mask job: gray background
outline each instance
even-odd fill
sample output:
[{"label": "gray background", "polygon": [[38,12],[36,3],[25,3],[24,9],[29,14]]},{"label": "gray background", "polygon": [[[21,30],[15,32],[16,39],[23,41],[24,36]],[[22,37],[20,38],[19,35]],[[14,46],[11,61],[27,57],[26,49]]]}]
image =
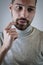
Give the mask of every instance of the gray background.
[{"label": "gray background", "polygon": [[[1,33],[6,26],[12,19],[11,20],[11,15],[9,9],[9,7],[8,7],[10,3],[11,0],[0,0],[0,31]],[[33,21],[31,25],[42,31],[43,31],[43,0],[38,0],[36,12],[36,14]]]}]

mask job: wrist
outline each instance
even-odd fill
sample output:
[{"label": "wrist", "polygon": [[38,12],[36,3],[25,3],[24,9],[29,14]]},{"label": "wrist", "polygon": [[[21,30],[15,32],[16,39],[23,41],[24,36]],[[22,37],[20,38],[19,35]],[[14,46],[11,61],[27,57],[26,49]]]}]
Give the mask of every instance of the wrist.
[{"label": "wrist", "polygon": [[3,44],[2,47],[3,51],[8,51],[9,50],[9,46],[8,48],[7,46]]}]

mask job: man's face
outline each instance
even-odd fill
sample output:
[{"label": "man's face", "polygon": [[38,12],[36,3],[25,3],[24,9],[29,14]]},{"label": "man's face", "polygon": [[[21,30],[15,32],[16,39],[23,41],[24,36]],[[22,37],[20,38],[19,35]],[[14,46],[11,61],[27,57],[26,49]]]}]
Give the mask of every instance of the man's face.
[{"label": "man's face", "polygon": [[15,0],[11,7],[11,12],[13,20],[16,24],[15,23],[16,28],[18,28],[20,30],[24,30],[29,26],[30,26],[31,23],[34,17],[35,13],[36,5],[35,4],[35,0]]}]

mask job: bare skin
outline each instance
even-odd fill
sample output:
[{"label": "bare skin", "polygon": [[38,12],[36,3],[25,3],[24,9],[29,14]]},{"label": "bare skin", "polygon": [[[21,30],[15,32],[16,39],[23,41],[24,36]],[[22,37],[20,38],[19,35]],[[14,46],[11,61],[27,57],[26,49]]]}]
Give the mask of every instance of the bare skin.
[{"label": "bare skin", "polygon": [[0,63],[2,63],[2,61],[4,58],[6,54],[11,47],[12,45],[12,43],[16,38],[17,40],[18,34],[15,29],[11,29],[11,26],[16,24],[13,22],[11,23],[7,26],[3,32],[4,36],[3,44],[1,48],[0,49]]},{"label": "bare skin", "polygon": [[11,26],[14,25],[15,25],[17,29],[21,30],[25,30],[28,26],[29,27],[35,15],[35,8],[36,10],[35,0],[15,0],[12,5],[11,3],[9,7],[10,9],[10,11],[12,15],[13,20],[12,18],[13,22],[8,25],[4,30],[3,35],[4,33],[4,38],[2,47],[0,49],[0,64],[1,64],[6,54],[10,48],[11,48],[12,44],[13,41],[18,38],[18,33],[17,33],[15,28],[11,29]]}]

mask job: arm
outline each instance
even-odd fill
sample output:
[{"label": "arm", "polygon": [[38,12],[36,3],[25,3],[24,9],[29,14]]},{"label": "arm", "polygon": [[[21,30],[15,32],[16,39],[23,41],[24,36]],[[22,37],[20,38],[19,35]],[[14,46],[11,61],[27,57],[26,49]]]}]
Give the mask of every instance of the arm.
[{"label": "arm", "polygon": [[10,35],[9,36],[7,32],[6,34],[6,30],[2,33],[4,33],[4,37],[3,44],[0,48],[0,64],[1,64],[6,54],[10,48],[11,46],[10,45],[12,44],[11,40],[12,42]]},{"label": "arm", "polygon": [[[10,22],[10,25],[5,28],[4,33],[3,31],[4,37],[3,44],[0,49],[0,65],[1,65],[1,64],[3,60],[6,55],[6,54],[11,47],[12,46],[12,42],[18,37],[18,35],[15,29],[11,29],[12,22],[11,24]],[[10,27],[9,28],[9,26],[10,26]]]},{"label": "arm", "polygon": [[0,64],[1,64],[5,56],[8,51],[8,49],[3,45],[0,49]]}]

